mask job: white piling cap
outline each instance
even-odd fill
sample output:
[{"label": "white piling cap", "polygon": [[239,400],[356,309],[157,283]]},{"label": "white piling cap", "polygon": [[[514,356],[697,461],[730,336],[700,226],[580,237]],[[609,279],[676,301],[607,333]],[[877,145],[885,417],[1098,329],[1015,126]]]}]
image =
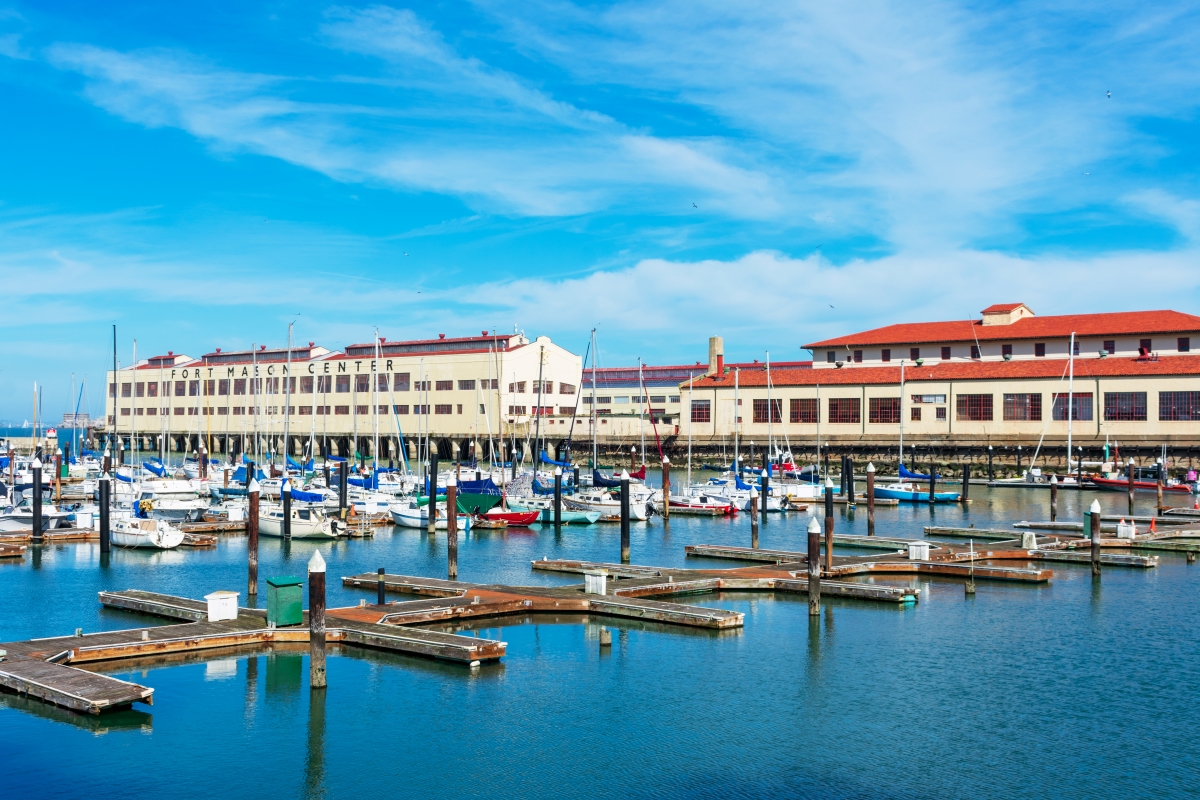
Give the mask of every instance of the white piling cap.
[{"label": "white piling cap", "polygon": [[34,461],[30,464],[32,469],[42,469],[42,463],[39,458],[35,457]]},{"label": "white piling cap", "polygon": [[750,499],[757,499],[759,496],[757,488],[752,485],[750,491]]},{"label": "white piling cap", "polygon": [[808,533],[821,533],[821,526],[816,517],[815,516],[810,518],[808,529]]},{"label": "white piling cap", "polygon": [[669,457],[664,456],[662,460],[663,465],[664,464],[669,464],[671,463]]},{"label": "white piling cap", "polygon": [[[63,452],[61,448],[57,448],[55,453],[59,456],[60,456],[64,453]],[[1159,459],[1158,462],[1161,463],[1161,459]]]},{"label": "white piling cap", "polygon": [[1098,514],[1101,510],[1098,500],[1094,500],[1089,508],[1089,512],[1093,514]]},{"label": "white piling cap", "polygon": [[260,493],[260,488],[256,478],[253,476],[247,490],[248,493]]},{"label": "white piling cap", "polygon": [[290,485],[290,480],[285,479],[281,486],[281,493],[285,492],[289,494],[293,491]]},{"label": "white piling cap", "polygon": [[627,470],[623,470],[620,476],[620,480],[625,481],[630,481],[630,477]]},{"label": "white piling cap", "polygon": [[448,478],[445,483],[446,488],[455,488],[457,483],[456,478],[452,473]]},{"label": "white piling cap", "polygon": [[109,481],[110,477],[108,473],[106,472],[102,472],[101,477],[100,475],[99,480],[105,481]]},{"label": "white piling cap", "polygon": [[110,452],[108,447],[106,446],[104,451],[103,452],[103,456],[106,457],[110,457]]},{"label": "white piling cap", "polygon": [[827,476],[825,484],[826,489],[833,488],[834,486],[832,479],[832,478]]},{"label": "white piling cap", "polygon": [[326,564],[319,550],[313,552],[313,554],[308,563],[307,569],[309,574],[318,573],[324,573],[326,570]]},{"label": "white piling cap", "polygon": [[1130,465],[1134,465],[1134,458],[1132,457],[1130,457],[1128,461],[1129,466]]},{"label": "white piling cap", "polygon": [[874,473],[875,472],[875,468],[873,464],[873,462],[869,462],[866,468],[866,472],[870,473]]},{"label": "white piling cap", "polygon": [[557,477],[562,475],[563,474],[562,469],[560,466],[556,466],[553,474]]},{"label": "white piling cap", "polygon": [[1050,483],[1053,485],[1057,485],[1058,482],[1056,474],[1052,474],[1050,479]]}]

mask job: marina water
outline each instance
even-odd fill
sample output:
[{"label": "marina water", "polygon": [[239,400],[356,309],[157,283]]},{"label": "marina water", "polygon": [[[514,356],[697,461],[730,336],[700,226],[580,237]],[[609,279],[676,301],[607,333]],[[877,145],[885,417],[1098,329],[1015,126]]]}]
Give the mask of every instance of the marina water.
[{"label": "marina water", "polygon": [[[920,585],[921,601],[910,607],[825,598],[820,619],[809,620],[805,597],[764,594],[699,595],[672,599],[745,612],[745,629],[723,633],[581,616],[510,618],[455,629],[509,642],[504,660],[476,668],[348,648],[331,650],[327,693],[309,693],[306,648],[207,653],[203,659],[142,668],[118,663],[110,674],[155,687],[155,705],[98,717],[81,716],[10,695],[0,695],[5,795],[18,797],[154,795],[176,797],[618,797],[1009,798],[1195,797],[1200,781],[1195,698],[1200,679],[1200,566],[1167,551],[1156,570],[1107,568],[1095,583],[1086,564],[1050,564],[1055,576],[1048,586],[979,582],[977,596],[966,598],[959,580],[881,576],[880,583]],[[0,641],[162,624],[162,620],[99,608],[96,591],[137,588],[196,598],[217,589],[245,590],[246,538],[230,535],[211,550],[153,552],[117,551],[103,568],[95,542],[32,548],[21,563],[0,563]],[[301,575],[315,547],[330,565],[329,606],[354,605],[374,593],[342,588],[339,577],[384,568],[393,573],[445,578],[445,536],[385,527],[373,539],[314,544],[262,539],[260,576]],[[576,577],[531,571],[529,562],[543,557],[617,561],[618,526],[474,530],[459,543],[460,579],[474,582],[536,585],[579,582]],[[973,487],[971,506],[878,507],[877,534],[920,538],[924,524],[994,526],[1049,518],[1045,491]],[[744,513],[733,519],[678,518],[633,525],[632,562],[641,565],[725,567],[738,564],[684,558],[685,544],[749,544],[749,523]],[[771,516],[761,531],[763,548],[803,551],[807,512]],[[1075,520],[1097,496],[1108,514],[1125,511],[1124,494],[1060,492],[1059,519]],[[866,534],[866,508],[836,510],[838,533]],[[596,644],[602,623],[615,633],[611,652]],[[1152,495],[1138,498],[1148,513]]]}]

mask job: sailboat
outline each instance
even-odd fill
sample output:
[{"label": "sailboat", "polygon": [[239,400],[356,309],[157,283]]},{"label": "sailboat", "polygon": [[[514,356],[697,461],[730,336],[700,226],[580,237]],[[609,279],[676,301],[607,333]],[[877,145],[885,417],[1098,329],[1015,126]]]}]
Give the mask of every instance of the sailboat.
[{"label": "sailboat", "polygon": [[[899,455],[898,468],[899,480],[884,486],[875,485],[874,492],[875,497],[911,502],[930,502],[930,493],[928,489],[922,492],[915,481],[923,481],[932,482],[934,476],[911,472],[903,464],[903,420],[904,370],[905,362],[901,360],[900,392],[901,400]],[[934,492],[933,502],[957,502],[962,498],[959,492]]]}]

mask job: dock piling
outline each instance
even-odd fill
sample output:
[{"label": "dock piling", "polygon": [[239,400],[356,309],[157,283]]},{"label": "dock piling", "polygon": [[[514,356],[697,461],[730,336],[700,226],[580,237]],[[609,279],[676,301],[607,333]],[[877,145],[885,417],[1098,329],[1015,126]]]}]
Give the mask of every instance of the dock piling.
[{"label": "dock piling", "polygon": [[291,489],[289,480],[285,478],[281,487],[281,498],[283,518],[282,519],[282,538],[285,540],[291,540]]},{"label": "dock piling", "polygon": [[326,624],[325,620],[326,590],[326,565],[318,549],[308,563],[309,603],[310,686],[312,689],[325,688],[327,684],[326,673]]},{"label": "dock piling", "polygon": [[[1091,570],[1093,576],[1099,576],[1101,572],[1100,561],[1101,547],[1100,543],[1101,511],[1098,500],[1094,500],[1090,507],[1089,512],[1091,551]],[[1132,465],[1130,473],[1132,476]]]},{"label": "dock piling", "polygon": [[111,480],[107,473],[102,473],[98,484],[99,502],[99,522],[100,550],[101,554],[108,554],[111,550],[110,507]]},{"label": "dock piling", "polygon": [[[447,481],[447,510],[446,514],[447,532],[447,556],[448,580],[457,580],[458,574],[457,498],[457,481],[452,474]],[[434,504],[431,499],[431,508]]]},{"label": "dock piling", "polygon": [[556,466],[554,472],[554,526],[556,535],[561,535],[562,509],[562,467]]},{"label": "dock piling", "polygon": [[844,454],[842,454],[840,460],[840,477],[839,496],[845,497],[847,488],[847,461],[848,457]]},{"label": "dock piling", "polygon": [[1052,475],[1050,479],[1050,521],[1054,522],[1057,518],[1058,480],[1056,475]]},{"label": "dock piling", "polygon": [[385,569],[381,566],[378,570],[377,591],[377,605],[385,605]]},{"label": "dock piling", "polygon": [[621,563],[630,563],[630,480],[628,472],[623,470],[620,479],[620,504],[621,508],[620,535]]},{"label": "dock piling", "polygon": [[[33,505],[32,512],[32,543],[37,544],[44,544],[42,498],[42,462],[35,456],[32,466],[32,501]],[[14,497],[14,506],[17,499]]]},{"label": "dock piling", "polygon": [[963,504],[969,502],[970,473],[971,471],[969,462],[963,464],[962,492],[961,490],[960,500]]},{"label": "dock piling", "polygon": [[[54,501],[56,504],[61,503],[62,497],[62,450],[57,448],[54,459]],[[1160,491],[1160,508],[1161,506],[1161,489]]]},{"label": "dock piling", "polygon": [[855,484],[854,463],[852,455],[845,456],[845,471],[847,476],[845,480],[848,504],[855,505]]},{"label": "dock piling", "polygon": [[992,445],[988,445],[988,478],[989,482],[994,481],[994,469],[993,462],[994,450]]},{"label": "dock piling", "polygon": [[866,495],[868,512],[867,529],[868,536],[875,536],[875,498],[874,494],[875,484],[875,470],[873,462],[869,462],[866,469],[867,483]]},{"label": "dock piling", "polygon": [[256,598],[258,578],[259,512],[260,488],[256,479],[252,477],[247,491],[248,503],[248,509],[246,526],[248,537],[248,595]]},{"label": "dock piling", "polygon": [[[833,492],[833,483],[831,478],[827,477],[824,491],[825,519],[824,523],[826,548],[825,555],[825,567],[827,571],[832,571],[833,563],[833,547],[834,525],[833,507],[834,503]],[[813,526],[816,522],[815,517],[810,525],[810,538]],[[816,555],[819,566],[819,551],[812,551]],[[809,613],[814,613],[811,605]],[[810,581],[811,579],[811,565],[810,567]]]},{"label": "dock piling", "polygon": [[[808,528],[807,559],[809,613],[810,617],[819,615],[820,611],[820,538],[821,528],[815,517],[811,517]],[[827,491],[832,490],[832,482],[828,481]],[[827,529],[832,525],[831,519],[827,519]],[[827,501],[827,507],[832,505],[831,501]]]},{"label": "dock piling", "polygon": [[935,464],[931,462],[929,476],[929,490],[928,503],[932,512],[935,503],[936,485],[937,477],[935,473]]},{"label": "dock piling", "polygon": [[[662,460],[662,491],[664,500],[663,503],[663,519],[664,525],[669,524],[670,514],[670,492],[671,488],[670,471],[670,461],[668,457],[664,456]],[[578,488],[578,469],[576,469],[576,485]]]},{"label": "dock piling", "polygon": [[1127,466],[1128,502],[1128,513],[1132,516],[1134,513],[1135,487],[1135,469],[1133,457],[1130,457]]},{"label": "dock piling", "polygon": [[431,535],[435,535],[436,531],[437,509],[436,503],[438,475],[438,456],[436,451],[431,448],[429,464],[430,468],[428,488],[429,493],[427,534]]},{"label": "dock piling", "polygon": [[760,477],[760,507],[761,517],[760,524],[766,525],[767,520],[768,503],[770,479],[766,468],[764,468]]},{"label": "dock piling", "polygon": [[339,466],[339,486],[338,490],[339,504],[339,515],[344,525],[347,517],[348,497],[348,477],[349,461],[343,461]]},{"label": "dock piling", "polygon": [[750,499],[748,505],[751,529],[751,545],[752,549],[758,549],[759,545],[758,495],[757,490],[752,486],[750,490]]},{"label": "dock piling", "polygon": [[1157,494],[1157,501],[1156,512],[1157,516],[1162,516],[1163,512],[1164,470],[1164,465],[1161,459],[1157,459],[1157,464],[1156,486]]}]

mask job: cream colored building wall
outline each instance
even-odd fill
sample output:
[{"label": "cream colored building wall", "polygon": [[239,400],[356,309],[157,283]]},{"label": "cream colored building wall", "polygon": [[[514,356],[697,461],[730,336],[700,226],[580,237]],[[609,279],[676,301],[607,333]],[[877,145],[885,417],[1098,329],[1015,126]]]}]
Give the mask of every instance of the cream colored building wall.
[{"label": "cream colored building wall", "polygon": [[[831,348],[835,353],[835,359],[843,362],[846,368],[889,365],[897,367],[902,359],[911,366],[910,350],[913,346],[919,348],[920,357],[925,364],[942,363],[941,346],[951,346],[951,362],[975,361],[969,357],[975,341],[956,341],[914,344],[895,344],[887,346],[891,353],[890,363],[882,360],[884,346],[823,348],[814,350],[814,369],[836,368],[835,364],[827,362],[827,353]],[[1003,345],[1012,344],[1012,360],[1067,359],[1070,349],[1070,337],[1032,340],[1021,339],[978,342],[982,361],[1003,361]],[[1097,356],[1107,340],[1114,340],[1115,352],[1112,357],[1137,357],[1141,338],[1151,338],[1152,351],[1162,355],[1180,355],[1177,350],[1177,334],[1122,337],[1088,337],[1079,339],[1079,355],[1088,358]],[[1184,335],[1190,339],[1191,350],[1187,353],[1200,355],[1200,335]],[[1046,355],[1042,357],[1035,356],[1035,346],[1038,342],[1046,345]],[[854,349],[863,350],[863,361],[859,363],[852,361]]]}]

